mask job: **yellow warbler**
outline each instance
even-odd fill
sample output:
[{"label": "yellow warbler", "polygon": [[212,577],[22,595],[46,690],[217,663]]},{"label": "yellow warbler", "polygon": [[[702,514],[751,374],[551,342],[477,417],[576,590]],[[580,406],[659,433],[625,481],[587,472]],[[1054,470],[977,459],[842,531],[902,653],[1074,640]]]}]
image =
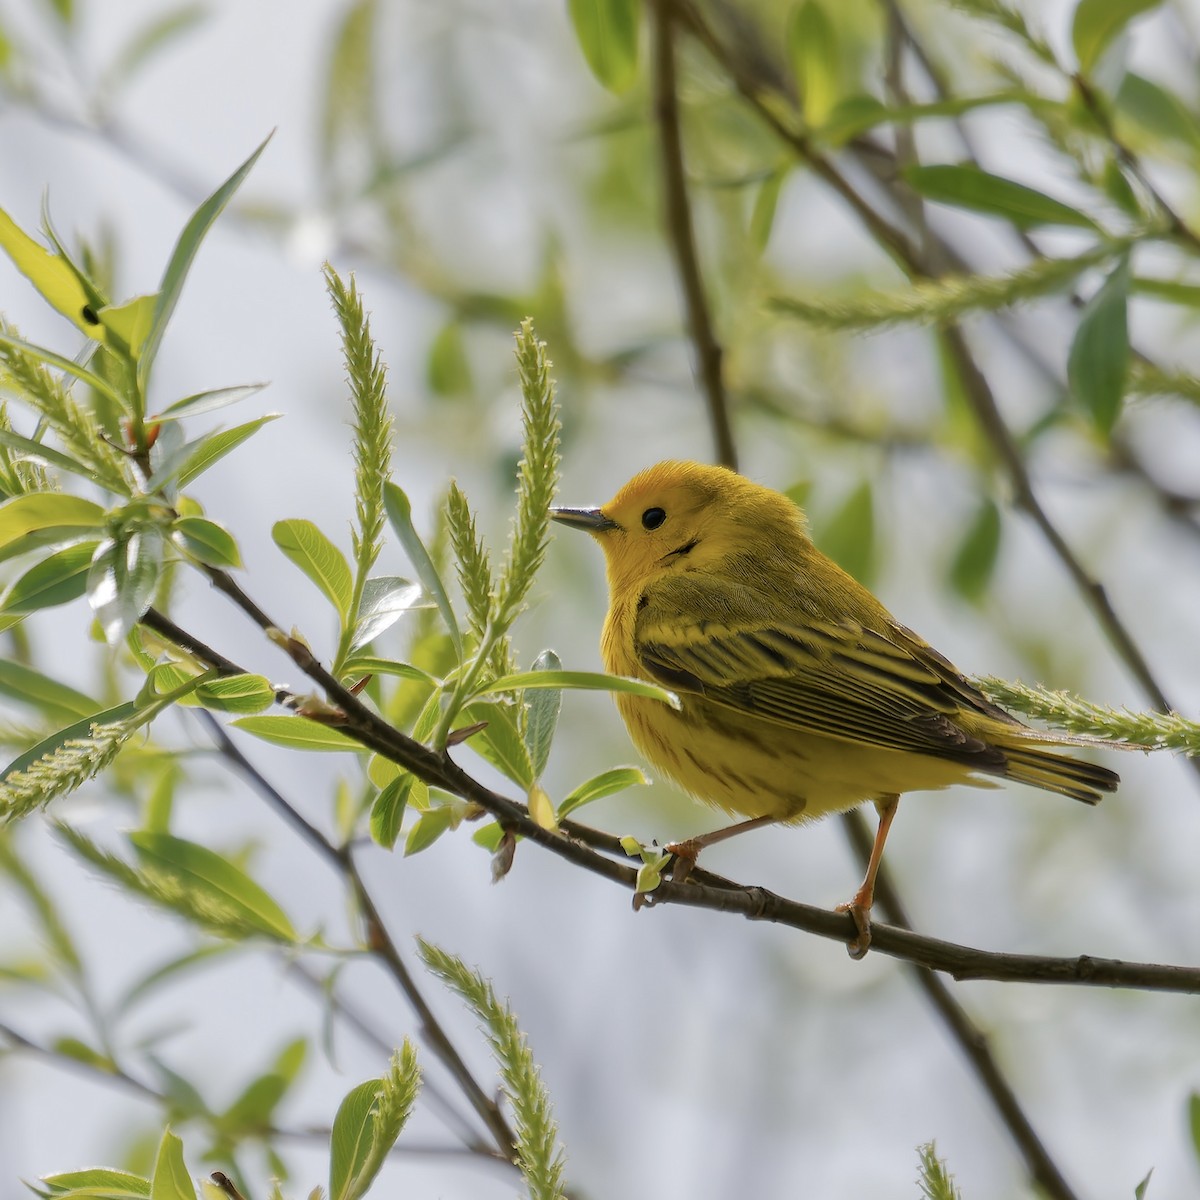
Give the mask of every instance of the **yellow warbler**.
[{"label": "yellow warbler", "polygon": [[847,906],[859,931],[849,950],[858,958],[868,949],[875,877],[900,793],[964,784],[993,787],[987,776],[1018,781],[1093,804],[1119,784],[1114,771],[1047,750],[1044,746],[1113,744],[1031,729],[988,700],[944,657],[896,621],[872,594],[814,547],[801,513],[787,497],[723,468],[669,460],[638,474],[604,507],[551,509],[554,519],[593,534],[605,553],[610,602],[602,637],[602,655],[608,672],[659,682],[679,694],[682,708],[619,693],[616,702],[635,744],[654,767],[699,799],[747,820],[673,846],[685,874],[702,848],[742,830],[774,822],[803,822],[874,800],[880,822],[866,876]]}]

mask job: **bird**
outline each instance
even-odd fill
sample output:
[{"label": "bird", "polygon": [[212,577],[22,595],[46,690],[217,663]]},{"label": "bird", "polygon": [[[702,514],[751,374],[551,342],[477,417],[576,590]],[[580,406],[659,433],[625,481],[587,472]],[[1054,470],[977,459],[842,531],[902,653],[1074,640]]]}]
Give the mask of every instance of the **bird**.
[{"label": "bird", "polygon": [[703,848],[763,825],[805,823],[873,801],[879,822],[864,879],[851,900],[838,908],[853,917],[855,936],[847,944],[852,957],[861,958],[869,949],[876,877],[901,794],[965,784],[990,788],[1002,780],[1023,783],[1093,805],[1120,783],[1114,770],[1060,752],[1061,746],[1131,747],[1127,744],[1031,728],[990,700],[944,656],[893,617],[878,598],[813,545],[803,512],[790,498],[724,467],[672,459],[644,469],[600,507],[552,507],[552,520],[590,533],[604,551],[609,601],[600,642],[605,671],[662,685],[677,695],[678,709],[651,697],[613,693],[632,741],[651,766],[694,797],[740,820],[665,848],[676,856],[675,880],[685,879]]}]

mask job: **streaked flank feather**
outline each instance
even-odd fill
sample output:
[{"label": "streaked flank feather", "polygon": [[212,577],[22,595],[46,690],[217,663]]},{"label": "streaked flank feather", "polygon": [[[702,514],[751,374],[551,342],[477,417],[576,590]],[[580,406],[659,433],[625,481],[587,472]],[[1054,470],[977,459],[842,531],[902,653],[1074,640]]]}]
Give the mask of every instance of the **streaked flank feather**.
[{"label": "streaked flank feather", "polygon": [[[723,468],[673,460],[639,473],[600,509],[556,509],[555,519],[591,531],[604,549],[611,602],[601,641],[607,670],[660,682],[680,694],[681,709],[619,693],[616,701],[637,747],[654,766],[695,797],[753,822],[809,820],[874,800],[882,816],[872,868],[849,908],[860,930],[851,952],[863,953],[869,940],[868,915],[878,859],[898,794],[965,783],[985,787],[1009,779],[1094,804],[1120,782],[1113,770],[1060,753],[1059,746],[1126,746],[1031,729],[988,700],[947,659],[895,620],[873,595],[812,545],[801,513],[788,498]],[[680,847],[689,858],[727,830]]]}]

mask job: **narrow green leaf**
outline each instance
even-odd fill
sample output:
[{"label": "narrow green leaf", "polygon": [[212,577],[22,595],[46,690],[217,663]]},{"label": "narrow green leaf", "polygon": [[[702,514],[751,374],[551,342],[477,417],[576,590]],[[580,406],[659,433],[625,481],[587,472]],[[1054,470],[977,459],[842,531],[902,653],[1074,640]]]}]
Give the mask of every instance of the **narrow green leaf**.
[{"label": "narrow green leaf", "polygon": [[106,340],[107,344],[114,349],[120,358],[137,362],[149,330],[157,295],[142,295],[118,305],[107,305],[98,310],[97,315],[101,323],[110,335]]},{"label": "narrow green leaf", "polygon": [[634,767],[618,767],[603,772],[588,780],[574,789],[558,806],[557,815],[560,820],[584,805],[632,787],[645,785],[649,782],[640,768]]},{"label": "narrow green leaf", "polygon": [[926,199],[1003,218],[1022,230],[1048,225],[1064,225],[1096,230],[1100,229],[1089,216],[1037,190],[1011,180],[991,174],[972,164],[913,166],[902,172],[908,183]]},{"label": "narrow green leaf", "polygon": [[825,525],[819,543],[823,551],[847,572],[865,584],[872,578],[876,564],[873,492],[869,480],[864,480],[851,494]]},{"label": "narrow green leaf", "polygon": [[1146,295],[1162,301],[1194,308],[1200,308],[1200,284],[1180,281],[1137,276],[1131,280],[1132,291],[1136,294]]},{"label": "narrow green leaf", "polygon": [[115,1065],[111,1057],[73,1036],[65,1036],[53,1039],[52,1046],[56,1054],[84,1064],[94,1069],[115,1074]]},{"label": "narrow green leaf", "polygon": [[104,335],[96,314],[97,296],[89,292],[62,256],[47,249],[21,229],[4,210],[0,208],[0,246],[18,269],[33,285],[51,307],[90,337],[100,339]]},{"label": "narrow green leaf", "polygon": [[117,540],[109,539],[97,545],[87,577],[88,598],[104,636],[111,647],[120,643],[139,620],[151,603],[161,577],[164,547],[163,535],[160,527],[149,525],[134,530]]},{"label": "narrow green leaf", "polygon": [[0,344],[27,355],[51,367],[70,375],[91,387],[122,410],[128,407],[125,397],[105,378],[68,358],[14,336],[0,329]]},{"label": "narrow green leaf", "polygon": [[237,403],[263,390],[267,386],[264,382],[248,385],[234,386],[210,390],[194,394],[175,402],[162,412],[149,418],[148,422],[157,423],[171,422],[208,413]]},{"label": "narrow green leaf", "polygon": [[105,510],[93,502],[63,493],[37,492],[14,497],[0,504],[0,547],[11,548],[11,553],[21,553],[30,534],[50,530],[65,538],[77,534],[83,534],[103,528],[106,517]]},{"label": "narrow green leaf", "polygon": [[281,414],[272,413],[235,427],[209,435],[188,445],[186,456],[168,473],[164,475],[161,468],[146,485],[147,492],[157,491],[174,478],[179,488],[185,488],[195,479],[261,429],[266,424],[278,418]]},{"label": "narrow green leaf", "polygon": [[373,655],[356,654],[347,660],[344,667],[344,677],[359,675],[379,675],[394,676],[441,687],[441,681],[427,671],[408,663],[400,662]]},{"label": "narrow green leaf", "polygon": [[223,907],[233,909],[249,925],[272,938],[287,942],[297,942],[298,936],[287,915],[268,893],[224,856],[218,854],[201,845],[166,834],[141,831],[130,834],[129,839],[144,867],[166,872],[188,887],[194,896],[212,895]]},{"label": "narrow green leaf", "polygon": [[511,705],[502,703],[477,702],[467,706],[463,712],[469,723],[486,722],[485,727],[469,739],[467,745],[526,792],[532,787],[536,779],[526,746],[521,736],[514,709]]},{"label": "narrow green leaf", "polygon": [[416,608],[433,607],[433,601],[427,600],[422,586],[401,577],[383,576],[369,579],[364,582],[351,649],[356,650],[368,644],[390,627],[406,613]]},{"label": "narrow green leaf", "polygon": [[6,429],[0,429],[0,444],[18,452],[17,457],[21,459],[28,459],[90,479],[94,477],[94,473],[90,468],[65,454],[33,439],[22,436]]},{"label": "narrow green leaf", "polygon": [[1175,142],[1193,152],[1200,147],[1200,120],[1179,95],[1152,80],[1133,72],[1126,72],[1114,99],[1118,115],[1129,118],[1155,137]]},{"label": "narrow green leaf", "polygon": [[748,236],[751,246],[760,254],[764,252],[769,241],[774,222],[779,196],[788,173],[786,168],[778,168],[764,179],[757,192],[749,223]]},{"label": "narrow green leaf", "polygon": [[0,693],[33,707],[51,720],[74,720],[96,713],[101,707],[93,698],[69,686],[15,661],[0,659]]},{"label": "narrow green leaf", "polygon": [[369,821],[371,837],[380,846],[389,850],[393,849],[399,833],[408,798],[414,782],[414,776],[406,772],[398,775],[383,787],[373,802]]},{"label": "narrow green leaf", "polygon": [[630,87],[636,78],[639,28],[639,6],[636,0],[568,0],[569,13],[584,57],[597,80],[607,89],[619,93]]},{"label": "narrow green leaf", "polygon": [[641,680],[595,672],[571,671],[529,671],[506,676],[492,681],[479,689],[476,694],[480,695],[546,688],[619,692],[661,700],[677,708],[678,700],[674,693],[660,686]]},{"label": "narrow green leaf", "polygon": [[840,91],[838,73],[839,53],[836,34],[831,20],[820,0],[806,0],[792,10],[788,25],[788,49],[800,96],[802,110],[806,123],[811,127],[822,126],[834,108]]},{"label": "narrow green leaf", "polygon": [[1188,1122],[1192,1146],[1198,1162],[1200,1162],[1200,1092],[1194,1091],[1188,1097]]},{"label": "narrow green leaf", "polygon": [[240,568],[242,563],[238,546],[232,534],[220,524],[199,516],[184,516],[176,519],[171,528],[171,539],[181,549],[191,556],[208,565],[223,569]]},{"label": "narrow green leaf", "polygon": [[90,737],[92,724],[105,725],[123,721],[137,713],[138,707],[134,702],[126,702],[112,708],[95,713],[51,734],[10,762],[0,773],[0,783],[12,775],[22,772],[32,764],[60,749],[66,742]]},{"label": "narrow green leaf", "polygon": [[38,1181],[56,1195],[67,1193],[111,1196],[115,1198],[145,1198],[150,1196],[151,1186],[149,1179],[127,1172],[110,1168],[92,1168],[43,1176]]},{"label": "narrow green leaf", "polygon": [[1072,393],[1089,414],[1097,430],[1106,437],[1110,434],[1121,412],[1130,361],[1127,305],[1130,276],[1127,256],[1114,269],[1083,310],[1068,356],[1068,380]]},{"label": "narrow green leaf", "polygon": [[398,485],[388,481],[384,487],[385,507],[389,521],[424,587],[436,603],[454,645],[457,658],[462,659],[462,640],[456,618],[446,590],[430,557],[412,522],[411,505],[407,496]]},{"label": "narrow green leaf", "polygon": [[[532,695],[525,700],[527,705],[524,738],[535,780],[540,778],[545,770],[562,704],[562,693],[559,688],[532,689]],[[546,649],[539,654],[533,664],[533,672],[561,672],[561,658],[552,650]]]},{"label": "narrow green leaf", "polygon": [[406,839],[404,853],[405,857],[417,854],[432,845],[450,828],[453,822],[453,814],[449,806],[433,808],[423,814],[411,829]]},{"label": "narrow green leaf", "polygon": [[346,1094],[338,1108],[331,1132],[329,1188],[329,1200],[352,1200],[351,1185],[367,1158],[371,1148],[373,1122],[371,1114],[383,1086],[378,1078],[361,1083]]},{"label": "narrow green leaf", "polygon": [[236,943],[220,942],[211,942],[177,955],[172,956],[138,977],[129,985],[112,1007],[114,1014],[123,1017],[139,1002],[154,995],[159,989],[172,984],[181,976],[214,962],[221,962],[237,947]]},{"label": "narrow green leaf", "polygon": [[251,170],[270,139],[269,135],[250,156],[193,214],[179,237],[163,275],[149,331],[146,336],[137,369],[137,385],[142,396],[146,395],[148,377],[167,325],[173,313],[192,262],[205,235]]},{"label": "narrow green leaf", "polygon": [[278,522],[272,527],[272,538],[285,555],[313,582],[334,605],[344,624],[348,619],[353,590],[353,581],[350,569],[342,552],[310,520],[290,519]]},{"label": "narrow green leaf", "polygon": [[206,5],[197,3],[183,5],[152,17],[136,31],[122,47],[105,73],[105,78],[111,87],[122,86],[165,45],[207,19],[209,11]]},{"label": "narrow green leaf", "polygon": [[1159,6],[1162,0],[1079,0],[1075,10],[1072,26],[1072,41],[1082,74],[1088,75],[1096,65],[1109,45],[1135,17]]},{"label": "narrow green leaf", "polygon": [[206,708],[231,713],[259,713],[276,702],[275,688],[264,676],[247,673],[213,680],[199,685],[195,693],[195,701]]},{"label": "narrow green leaf", "polygon": [[471,392],[472,376],[464,342],[461,320],[456,319],[445,324],[434,337],[429,348],[426,366],[426,376],[432,393],[441,396],[456,396]]},{"label": "narrow green leaf", "polygon": [[53,553],[19,577],[4,593],[0,603],[0,611],[25,614],[68,603],[85,594],[92,557],[99,543],[88,541],[69,546]]},{"label": "narrow green leaf", "polygon": [[196,1200],[195,1189],[184,1160],[182,1141],[167,1129],[160,1143],[150,1184],[150,1200]]},{"label": "narrow green leaf", "polygon": [[1149,1183],[1153,1173],[1153,1167],[1135,1187],[1135,1196],[1134,1200],[1144,1200],[1147,1194]]},{"label": "narrow green leaf", "polygon": [[295,1080],[307,1056],[307,1040],[299,1037],[284,1046],[269,1068],[250,1082],[219,1118],[222,1125],[243,1135],[249,1131],[269,1128],[275,1112]]},{"label": "narrow green leaf", "polygon": [[335,728],[300,716],[269,715],[242,718],[233,722],[233,725],[269,743],[291,749],[330,752],[361,752],[363,747]]},{"label": "narrow green leaf", "polygon": [[978,603],[985,593],[994,571],[1000,546],[1002,527],[999,510],[992,500],[985,498],[979,508],[958,549],[950,566],[949,579],[952,586],[962,597],[973,603]]}]

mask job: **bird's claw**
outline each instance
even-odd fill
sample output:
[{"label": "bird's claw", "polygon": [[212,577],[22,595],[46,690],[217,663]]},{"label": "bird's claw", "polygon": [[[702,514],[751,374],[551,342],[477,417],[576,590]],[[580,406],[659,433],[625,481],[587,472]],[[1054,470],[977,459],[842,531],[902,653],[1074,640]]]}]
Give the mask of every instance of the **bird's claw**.
[{"label": "bird's claw", "polygon": [[669,867],[669,874],[672,881],[676,883],[685,883],[696,864],[700,848],[693,840],[666,844],[663,849],[674,857]]},{"label": "bird's claw", "polygon": [[848,913],[852,918],[858,932],[856,937],[847,943],[847,951],[852,959],[861,960],[868,952],[871,942],[871,930],[870,907],[865,907],[856,899],[850,902],[838,905],[835,910],[840,913]]}]

